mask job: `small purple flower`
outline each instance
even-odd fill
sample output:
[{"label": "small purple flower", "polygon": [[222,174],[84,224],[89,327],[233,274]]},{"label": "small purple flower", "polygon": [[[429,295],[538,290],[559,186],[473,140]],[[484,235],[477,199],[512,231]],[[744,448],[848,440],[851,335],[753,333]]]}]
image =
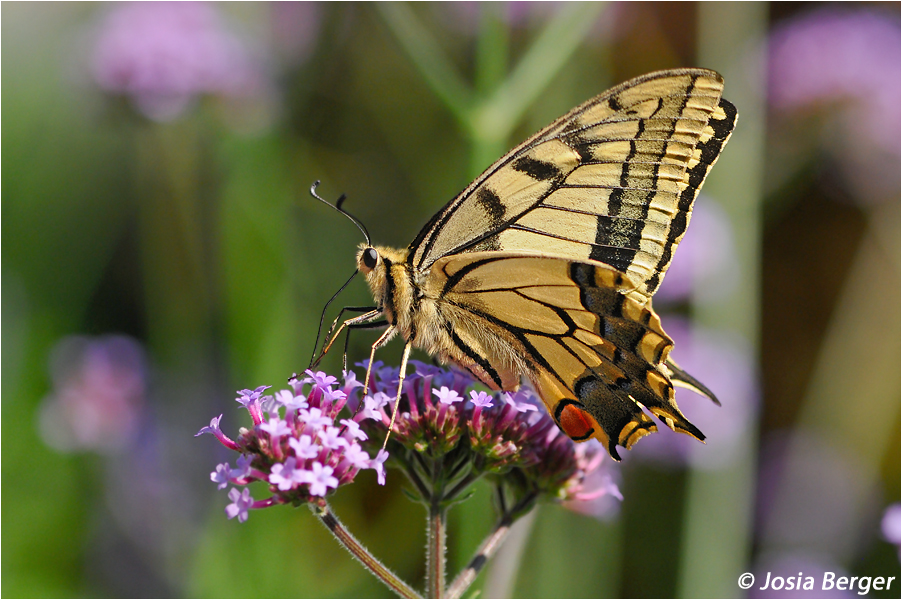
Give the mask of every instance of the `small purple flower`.
[{"label": "small purple flower", "polygon": [[490,395],[483,391],[470,391],[470,396],[472,404],[477,407],[485,408],[489,408],[493,407],[492,398]]},{"label": "small purple flower", "polygon": [[290,434],[292,431],[288,426],[285,420],[282,419],[277,416],[274,416],[267,422],[260,425],[259,428],[263,431],[270,434],[270,435],[276,444],[279,437]]},{"label": "small purple flower", "polygon": [[348,440],[340,436],[342,433],[340,428],[330,426],[319,432],[319,437],[322,447],[332,450],[336,450],[341,448],[345,448],[349,445]]},{"label": "small purple flower", "polygon": [[288,390],[281,390],[275,394],[276,402],[290,410],[299,410],[308,408],[308,403],[306,398],[302,395],[296,395]]},{"label": "small purple flower", "polygon": [[350,445],[344,455],[345,458],[354,469],[363,469],[370,468],[372,462],[367,452],[362,449],[358,444],[355,443]]},{"label": "small purple flower", "polygon": [[202,427],[195,436],[195,437],[199,436],[203,434],[209,433],[217,435],[222,433],[219,424],[221,420],[223,415],[221,413],[218,417],[214,417],[210,422],[209,426]]},{"label": "small purple flower", "polygon": [[248,517],[248,511],[254,503],[254,498],[250,495],[250,491],[247,487],[240,491],[236,488],[232,488],[228,494],[229,498],[233,502],[226,506],[225,511],[228,519],[232,519],[238,516],[238,521],[242,523],[246,521]]},{"label": "small purple flower", "polygon": [[222,414],[212,419],[209,426],[201,428],[195,436],[196,437],[206,433],[212,434],[224,445],[233,450],[239,450],[240,448],[229,438],[221,431],[219,424],[222,418]]},{"label": "small purple flower", "polygon": [[308,459],[315,458],[319,453],[321,449],[319,445],[313,443],[311,436],[307,435],[302,435],[298,438],[293,438],[289,439],[289,445],[294,451],[296,456],[300,459]]},{"label": "small purple flower", "polygon": [[385,471],[384,464],[390,455],[385,449],[380,449],[375,458],[370,461],[369,468],[376,470],[379,485],[385,485]]},{"label": "small purple flower", "polygon": [[263,391],[264,391],[272,386],[259,386],[254,390],[244,389],[237,392],[240,396],[235,400],[247,408],[252,402],[259,400]]},{"label": "small purple flower", "polygon": [[336,488],[339,483],[338,479],[332,476],[334,469],[329,466],[324,466],[318,462],[314,462],[311,466],[311,471],[309,484],[310,488],[310,494],[314,496],[325,496],[329,488]]},{"label": "small purple flower", "polygon": [[309,427],[314,429],[318,429],[332,424],[332,419],[325,415],[323,413],[321,409],[315,407],[308,410],[300,410],[300,419]]},{"label": "small purple flower", "polygon": [[251,466],[253,460],[252,456],[242,454],[236,461],[236,467],[232,469],[229,476],[234,479],[239,479],[250,476]]},{"label": "small purple flower", "polygon": [[347,398],[347,394],[340,390],[332,390],[331,388],[327,388],[323,391],[325,399],[326,399],[332,402],[336,402]]},{"label": "small purple flower", "polygon": [[260,397],[263,391],[272,386],[261,386],[252,391],[247,389],[237,391],[240,396],[235,400],[243,405],[249,412],[255,425],[260,425],[263,421],[263,410],[260,401]]},{"label": "small purple flower", "polygon": [[230,465],[227,462],[217,465],[215,471],[211,472],[210,477],[212,481],[218,484],[217,489],[223,489],[228,485],[231,475]]},{"label": "small purple flower", "polygon": [[380,410],[389,403],[390,399],[384,392],[378,392],[372,396],[366,396],[364,399],[364,407],[359,414],[360,419],[370,419],[378,421],[381,421],[383,416]]},{"label": "small purple flower", "polygon": [[356,388],[362,388],[364,384],[356,379],[356,372],[348,370],[343,372],[343,382],[342,389],[347,395],[352,390]]},{"label": "small purple flower", "polygon": [[363,432],[358,423],[350,419],[343,419],[339,422],[346,428],[346,435],[350,436],[351,439],[357,439],[364,441],[368,439],[367,433]]},{"label": "small purple flower", "polygon": [[311,378],[315,386],[323,388],[329,388],[338,382],[337,378],[320,371],[314,372],[308,369],[305,373]]},{"label": "small purple flower", "polygon": [[455,391],[446,386],[442,386],[441,389],[433,392],[442,404],[451,405],[457,402],[462,402],[463,398]]},{"label": "small purple flower", "polygon": [[269,478],[270,483],[275,484],[281,491],[286,491],[305,481],[307,479],[304,473],[297,468],[296,458],[290,457],[283,463],[273,464]]}]

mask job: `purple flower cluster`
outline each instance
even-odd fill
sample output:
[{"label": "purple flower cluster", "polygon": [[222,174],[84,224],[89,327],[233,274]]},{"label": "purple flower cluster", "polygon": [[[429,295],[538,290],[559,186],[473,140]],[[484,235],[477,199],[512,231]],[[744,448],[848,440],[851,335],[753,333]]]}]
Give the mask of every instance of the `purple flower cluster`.
[{"label": "purple flower cluster", "polygon": [[[414,370],[404,381],[400,407],[390,435],[388,431],[399,383],[399,369],[374,362],[370,375],[370,393],[360,397],[361,384],[353,372],[346,373],[340,387],[336,378],[321,372],[307,371],[304,378],[293,377],[289,382],[291,389],[264,396],[267,386],[239,391],[237,401],[248,410],[255,427],[241,430],[237,440],[230,439],[220,428],[221,415],[196,434],[213,433],[225,447],[242,453],[234,465],[220,463],[210,477],[223,490],[230,484],[244,486],[254,481],[266,482],[272,495],[264,500],[255,500],[248,489],[231,488],[225,514],[246,521],[249,509],[282,504],[323,503],[326,496],[342,485],[352,482],[360,469],[374,469],[383,485],[387,458],[407,475],[423,502],[450,503],[484,475],[508,493],[518,510],[528,510],[540,497],[566,501],[571,508],[598,515],[599,511],[579,504],[604,497],[620,497],[602,446],[594,441],[577,445],[558,429],[532,391],[525,388],[515,393],[477,391],[475,382],[468,374],[411,361]],[[380,448],[388,434],[388,451]]]},{"label": "purple flower cluster", "polygon": [[289,382],[291,389],[279,391],[273,395],[262,395],[269,386],[262,386],[252,390],[239,390],[237,401],[247,409],[254,424],[252,429],[241,429],[237,440],[230,439],[220,428],[221,414],[196,434],[212,433],[225,447],[242,453],[233,468],[229,463],[219,464],[210,476],[221,490],[231,484],[244,486],[256,480],[268,483],[272,497],[256,502],[246,487],[242,492],[233,487],[228,494],[232,503],[226,507],[227,517],[246,521],[249,508],[261,508],[278,504],[317,503],[340,486],[352,482],[361,469],[375,469],[380,483],[384,483],[384,465],[387,455],[383,450],[373,458],[360,446],[368,437],[359,424],[372,416],[361,411],[352,418],[338,419],[349,397],[360,384],[353,373],[346,374],[342,385],[337,387],[337,379],[324,373],[308,371],[303,379],[293,377]]},{"label": "purple flower cluster", "polygon": [[[577,445],[559,430],[531,389],[524,388],[514,393],[498,392],[491,394],[473,389],[476,383],[470,376],[458,371],[443,369],[415,361],[410,362],[416,371],[405,378],[399,411],[389,441],[393,463],[399,465],[420,489],[430,489],[429,481],[418,484],[417,479],[429,479],[424,464],[439,465],[448,471],[441,480],[449,484],[446,500],[451,500],[471,482],[484,475],[505,486],[515,488],[517,493],[569,501],[592,499],[609,494],[620,497],[611,477],[597,477],[612,465],[600,444],[592,442]],[[365,396],[362,411],[373,419],[365,424],[376,440],[383,436],[390,422],[392,405],[398,389],[399,369],[375,362],[371,371],[372,396]]]}]

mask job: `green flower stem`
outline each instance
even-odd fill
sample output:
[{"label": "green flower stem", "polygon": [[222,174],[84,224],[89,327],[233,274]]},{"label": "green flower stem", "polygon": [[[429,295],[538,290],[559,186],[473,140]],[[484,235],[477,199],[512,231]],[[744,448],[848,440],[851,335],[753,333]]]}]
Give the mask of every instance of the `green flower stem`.
[{"label": "green flower stem", "polygon": [[[500,38],[491,23],[499,18],[486,10],[483,17],[484,24],[481,33],[480,46],[488,49],[476,55],[482,64],[477,64],[477,84],[481,91],[491,89],[491,93],[476,95],[477,101],[471,105],[462,123],[467,131],[471,142],[470,163],[470,175],[475,177],[508,149],[508,139],[528,109],[575,52],[596,20],[604,5],[600,2],[581,2],[566,5],[553,16],[517,64],[505,79],[497,66],[507,64],[507,38]],[[487,78],[493,74],[497,76],[496,82],[488,83]]]},{"label": "green flower stem", "polygon": [[444,598],[446,559],[446,511],[439,502],[431,502],[427,522],[427,593],[430,598]]},{"label": "green flower stem", "polygon": [[491,94],[504,79],[507,72],[509,41],[508,29],[502,18],[501,12],[505,9],[505,4],[490,2],[480,3],[480,27],[476,42],[476,50],[474,67],[474,86],[478,98],[485,98]]},{"label": "green flower stem", "polygon": [[203,135],[197,123],[191,119],[169,124],[147,125],[139,130],[137,147],[140,169],[137,183],[142,192],[139,216],[139,237],[144,278],[144,300],[149,321],[150,345],[163,360],[185,364],[185,350],[190,352],[209,339],[212,310],[209,251],[204,244],[210,217],[206,212],[201,182],[204,169]]},{"label": "green flower stem", "polygon": [[552,17],[508,76],[481,106],[475,107],[469,120],[473,137],[506,140],[530,106],[577,50],[595,22],[604,6],[602,2],[578,2],[565,5]]},{"label": "green flower stem", "polygon": [[508,138],[529,107],[576,51],[592,27],[604,6],[602,2],[585,2],[568,4],[555,13],[508,76],[504,78],[508,52],[508,37],[495,7],[485,7],[477,45],[476,90],[463,78],[426,27],[421,24],[412,10],[404,3],[384,2],[374,6],[424,80],[462,126],[472,144],[470,175],[477,175],[505,149]]},{"label": "green flower stem", "polygon": [[343,546],[372,573],[388,587],[402,598],[422,598],[422,596],[379,561],[349,532],[333,513],[327,503],[323,500],[322,504],[308,504],[311,510]]},{"label": "green flower stem", "polygon": [[471,88],[458,73],[454,66],[443,52],[433,35],[421,24],[407,4],[398,2],[378,2],[373,5],[431,89],[461,122],[465,122],[468,109],[473,100]]}]

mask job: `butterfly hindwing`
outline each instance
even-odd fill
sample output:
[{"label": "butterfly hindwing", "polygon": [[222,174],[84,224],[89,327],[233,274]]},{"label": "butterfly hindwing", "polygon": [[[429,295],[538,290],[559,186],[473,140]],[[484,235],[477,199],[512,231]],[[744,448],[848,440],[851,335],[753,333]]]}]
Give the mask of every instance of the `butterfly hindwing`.
[{"label": "butterfly hindwing", "polygon": [[692,204],[705,177],[731,133],[736,117],[735,107],[721,98],[723,80],[716,72],[700,69],[682,69],[653,73],[625,83],[577,107],[504,156],[432,218],[410,246],[409,261],[414,270],[425,269],[441,257],[466,252],[495,251],[531,251],[571,259],[603,262],[628,275],[636,285],[631,294],[639,301],[647,300],[657,289],[690,219]]},{"label": "butterfly hindwing", "polygon": [[602,263],[577,262],[559,258],[503,252],[452,254],[433,263],[424,296],[435,300],[438,311],[456,337],[457,350],[446,357],[474,372],[493,387],[506,387],[499,383],[518,371],[528,376],[556,421],[569,436],[578,440],[596,436],[616,458],[616,444],[629,448],[640,437],[655,430],[655,424],[641,408],[645,407],[670,427],[704,439],[702,433],[684,418],[673,399],[673,389],[665,366],[672,344],[654,311],[624,293],[636,288],[628,276]]}]

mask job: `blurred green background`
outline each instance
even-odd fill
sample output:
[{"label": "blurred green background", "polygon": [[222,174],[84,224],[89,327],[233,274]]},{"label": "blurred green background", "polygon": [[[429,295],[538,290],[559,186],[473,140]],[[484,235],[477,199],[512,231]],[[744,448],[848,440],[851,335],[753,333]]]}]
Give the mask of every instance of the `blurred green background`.
[{"label": "blurred green background", "polygon": [[[327,199],[347,193],[346,208],[365,222],[376,242],[404,247],[433,213],[503,152],[575,105],[633,76],[664,68],[701,65],[723,73],[728,97],[739,109],[739,126],[704,188],[691,228],[655,304],[676,341],[676,360],[719,394],[722,409],[689,394],[679,397],[684,413],[711,437],[704,447],[666,431],[639,443],[619,467],[623,503],[598,518],[543,505],[476,584],[482,596],[571,597],[746,597],[736,582],[741,574],[896,576],[895,588],[870,597],[899,597],[900,401],[900,44],[898,3],[528,3],[386,4],[252,3],[157,5],[4,2],[2,8],[2,419],[2,594],[7,597],[112,596],[380,597],[389,593],[345,553],[307,511],[282,507],[254,512],[244,525],[224,519],[225,493],[215,491],[208,474],[225,456],[212,438],[192,435],[221,412],[227,433],[247,424],[234,409],[234,390],[281,383],[308,363],[322,306],[352,271],[359,231],[306,193],[314,179]],[[367,471],[333,498],[333,507],[351,530],[404,579],[422,585],[423,510],[405,498],[397,472],[381,488]],[[464,564],[493,521],[489,490],[478,487],[473,498],[450,512],[450,573]],[[338,304],[368,304],[364,282],[355,281]],[[373,334],[352,337],[351,360],[365,359]],[[378,355],[387,362],[399,360],[397,342]],[[334,373],[341,369],[337,352],[323,366]]]}]

